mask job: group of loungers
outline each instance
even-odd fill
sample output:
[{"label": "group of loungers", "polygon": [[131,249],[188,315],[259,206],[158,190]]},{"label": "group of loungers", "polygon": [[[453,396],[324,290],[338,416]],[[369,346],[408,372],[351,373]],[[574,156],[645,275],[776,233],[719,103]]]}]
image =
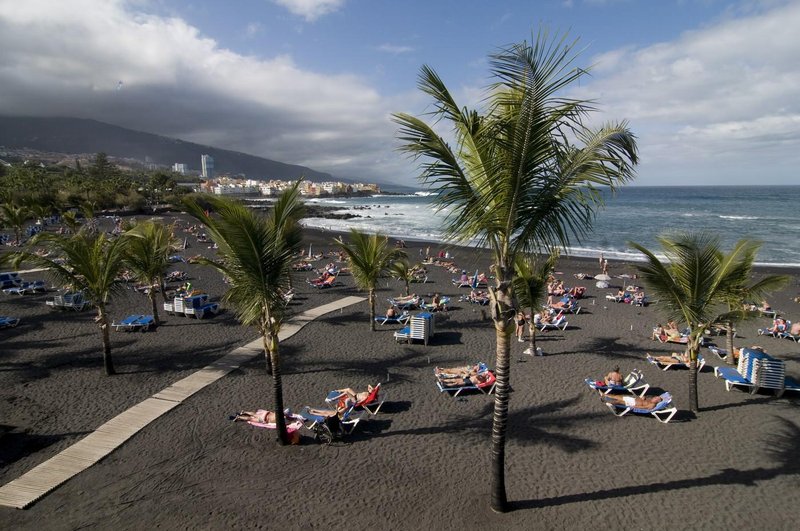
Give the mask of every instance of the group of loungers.
[{"label": "group of loungers", "polygon": [[[358,424],[368,416],[374,416],[378,414],[386,399],[386,394],[379,383],[374,386],[368,386],[367,391],[357,393],[350,388],[331,390],[325,398],[325,406],[318,408],[306,406],[298,413],[293,413],[288,408],[284,413],[287,431],[293,444],[299,442],[301,429],[308,429],[318,441],[328,444],[341,437],[352,433]],[[270,429],[277,429],[275,414],[269,411],[261,409],[254,412],[243,411],[229,417],[233,421],[244,421],[255,427]]]},{"label": "group of loungers", "polygon": [[584,379],[587,386],[599,393],[602,402],[616,417],[621,417],[631,413],[652,416],[662,423],[668,423],[678,411],[672,400],[672,395],[667,392],[656,395],[646,395],[650,387],[640,370],[634,369],[620,382],[609,382],[608,376],[602,380]]}]

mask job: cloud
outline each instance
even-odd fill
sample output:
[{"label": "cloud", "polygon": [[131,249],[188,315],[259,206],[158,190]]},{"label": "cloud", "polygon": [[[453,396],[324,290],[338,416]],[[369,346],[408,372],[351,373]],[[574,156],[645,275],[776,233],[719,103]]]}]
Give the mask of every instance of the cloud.
[{"label": "cloud", "polygon": [[294,14],[305,18],[307,22],[312,22],[320,17],[336,11],[345,3],[345,0],[271,0],[275,3],[287,9]]},{"label": "cloud", "polygon": [[245,35],[244,33],[245,38],[252,38],[262,32],[264,28],[262,24],[258,22],[252,22],[247,24],[245,28]]},{"label": "cloud", "polygon": [[688,173],[694,168],[712,168],[714,163],[724,164],[713,173],[719,176],[721,184],[746,181],[756,158],[770,176],[790,180],[771,171],[774,158],[797,161],[796,149],[790,145],[800,136],[800,102],[796,95],[800,80],[800,55],[797,50],[796,29],[800,23],[800,3],[781,3],[767,11],[729,13],[727,17],[701,29],[684,33],[676,40],[639,48],[630,47],[604,53],[591,60],[597,65],[589,82],[572,93],[577,96],[597,99],[605,117],[616,119],[627,118],[640,139],[642,162],[639,182],[647,183],[650,176]]},{"label": "cloud", "polygon": [[380,51],[397,55],[400,54],[409,53],[414,51],[414,47],[399,45],[395,45],[386,43],[381,45],[376,48]]},{"label": "cloud", "polygon": [[[258,155],[288,163],[300,164],[340,176],[369,180],[410,175],[410,164],[393,152],[395,127],[387,118],[397,103],[382,97],[373,87],[353,75],[323,75],[300,68],[289,55],[260,58],[238,54],[222,47],[179,18],[157,16],[134,10],[124,0],[74,0],[68,3],[31,0],[21,4],[11,0],[0,0],[0,114],[91,118],[126,127]],[[121,79],[125,90],[116,90]]]}]

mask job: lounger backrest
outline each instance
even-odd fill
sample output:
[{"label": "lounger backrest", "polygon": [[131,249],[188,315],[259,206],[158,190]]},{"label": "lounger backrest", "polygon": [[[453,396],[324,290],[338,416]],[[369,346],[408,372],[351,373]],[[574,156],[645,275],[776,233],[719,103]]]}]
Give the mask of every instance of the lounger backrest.
[{"label": "lounger backrest", "polygon": [[361,406],[365,404],[370,404],[377,400],[380,387],[380,382],[374,386],[372,390],[367,397],[363,400],[357,403],[356,406]]}]

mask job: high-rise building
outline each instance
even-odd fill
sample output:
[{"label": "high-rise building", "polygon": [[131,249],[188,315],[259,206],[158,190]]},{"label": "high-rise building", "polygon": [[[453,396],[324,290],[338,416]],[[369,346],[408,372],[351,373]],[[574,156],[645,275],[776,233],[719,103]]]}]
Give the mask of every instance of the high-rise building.
[{"label": "high-rise building", "polygon": [[201,155],[202,177],[206,179],[212,179],[214,174],[214,162],[213,158],[209,155]]},{"label": "high-rise building", "polygon": [[183,163],[174,163],[172,169],[172,171],[179,174],[184,175],[187,173],[188,169],[187,164]]}]

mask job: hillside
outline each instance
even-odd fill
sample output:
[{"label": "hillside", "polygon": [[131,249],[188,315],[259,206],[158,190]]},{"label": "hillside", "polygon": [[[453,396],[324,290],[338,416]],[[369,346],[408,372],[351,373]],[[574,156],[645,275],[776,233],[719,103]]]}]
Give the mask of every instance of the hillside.
[{"label": "hillside", "polygon": [[309,180],[321,181],[333,179],[331,175],[301,166],[293,165],[233,151],[211,147],[148,133],[136,131],[93,120],[70,118],[45,118],[0,116],[0,147],[10,151],[26,149],[70,155],[103,152],[113,157],[147,161],[170,168],[174,163],[186,163],[191,172],[199,172],[201,155],[206,154],[213,156],[217,173],[242,174],[254,179],[274,178],[292,180],[304,175]]}]

